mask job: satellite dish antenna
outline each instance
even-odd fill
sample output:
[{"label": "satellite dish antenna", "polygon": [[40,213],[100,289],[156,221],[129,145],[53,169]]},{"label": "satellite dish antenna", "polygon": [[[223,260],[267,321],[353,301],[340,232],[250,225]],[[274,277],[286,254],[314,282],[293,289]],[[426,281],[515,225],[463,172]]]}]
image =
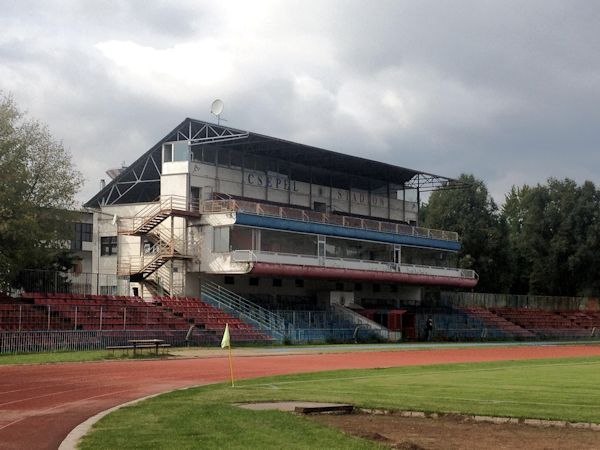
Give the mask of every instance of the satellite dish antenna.
[{"label": "satellite dish antenna", "polygon": [[217,118],[217,123],[220,124],[220,120],[221,120],[220,116],[222,113],[224,108],[224,104],[222,100],[218,99],[214,100],[211,106],[211,114],[215,115]]}]

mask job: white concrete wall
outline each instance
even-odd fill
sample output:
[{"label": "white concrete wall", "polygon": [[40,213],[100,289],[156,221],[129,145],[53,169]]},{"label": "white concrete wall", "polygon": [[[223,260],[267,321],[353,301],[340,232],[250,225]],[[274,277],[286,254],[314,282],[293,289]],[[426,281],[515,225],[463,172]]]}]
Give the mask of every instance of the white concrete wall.
[{"label": "white concrete wall", "polygon": [[[383,195],[370,194],[366,191],[356,189],[351,191],[313,184],[288,179],[287,175],[272,173],[268,173],[251,170],[232,169],[198,162],[190,162],[190,185],[203,188],[203,198],[208,198],[213,191],[227,194],[296,205],[312,207],[311,201],[325,203],[329,210],[371,216],[386,219],[413,221],[417,221],[417,202],[404,202],[400,199],[388,198]],[[184,190],[178,192],[187,192],[187,188],[182,183],[176,188],[169,184],[168,189],[161,192],[164,196],[166,192],[176,195],[184,195],[183,193],[175,194],[176,189]],[[180,163],[166,163],[166,165]]]},{"label": "white concrete wall", "polygon": [[[102,274],[107,274],[116,275],[118,260],[120,258],[139,255],[140,247],[140,237],[118,235],[118,225],[120,221],[127,221],[127,218],[133,217],[141,210],[147,207],[148,203],[139,204],[115,205],[103,206],[100,212],[94,213],[93,224],[93,234],[92,251],[90,272]],[[117,255],[105,256],[101,256],[100,245],[101,237],[117,236]],[[113,225],[113,218],[115,214],[118,220]]]},{"label": "white concrete wall", "polygon": [[[189,175],[187,172],[179,173],[165,173],[163,169],[163,173],[161,177],[161,196],[163,198],[172,196],[181,197],[188,199],[189,195],[189,186],[188,181]],[[180,162],[175,162],[171,163],[165,163],[164,166],[179,166],[183,164]],[[184,170],[186,167],[182,167]]]}]

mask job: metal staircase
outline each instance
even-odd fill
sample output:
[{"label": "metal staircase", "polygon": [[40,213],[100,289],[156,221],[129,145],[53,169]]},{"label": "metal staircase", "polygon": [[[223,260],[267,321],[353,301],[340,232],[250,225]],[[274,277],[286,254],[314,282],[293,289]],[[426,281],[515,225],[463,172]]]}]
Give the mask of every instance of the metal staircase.
[{"label": "metal staircase", "polygon": [[[172,280],[170,271],[166,266],[162,266],[150,276],[140,281],[143,285],[150,293],[152,297],[161,297],[165,296],[169,297],[176,296],[185,296],[185,287],[183,278],[177,277]],[[179,271],[183,272],[182,267],[178,267]]]},{"label": "metal staircase", "polygon": [[[173,269],[174,262],[180,263],[193,258],[193,252],[188,251],[187,232],[187,220],[183,227],[183,233],[175,234],[174,217],[186,218],[200,217],[200,207],[199,200],[190,201],[183,197],[173,196],[165,196],[141,210],[133,217],[120,219],[118,229],[119,235],[136,236],[145,240],[150,246],[145,245],[141,246],[142,250],[139,255],[119,257],[117,265],[117,274],[129,276],[130,281],[144,283],[150,292],[156,295],[161,291],[165,296],[182,295],[185,291],[184,286],[175,286],[173,282],[174,278]],[[171,263],[170,273],[161,277],[156,276],[158,270],[167,270],[167,263]],[[185,264],[180,264],[182,272],[177,278],[184,279]],[[168,287],[164,287],[157,279],[168,280]],[[171,218],[170,222],[163,223],[167,218]]]},{"label": "metal staircase", "polygon": [[136,216],[128,219],[122,219],[119,224],[118,233],[125,235],[131,235],[142,236],[148,233],[169,217],[200,217],[200,207],[199,200],[189,201],[185,197],[173,196],[168,196],[160,199],[157,203],[152,203],[137,213]]},{"label": "metal staircase", "polygon": [[139,256],[125,257],[119,259],[118,264],[118,275],[131,275],[131,281],[139,281],[148,277],[170,260],[184,260],[193,258],[185,249],[185,240],[181,238],[169,238],[158,233],[152,233],[153,236],[150,240],[156,243]]},{"label": "metal staircase", "polygon": [[151,293],[152,297],[170,296],[170,292],[165,288],[157,281],[149,278],[142,281],[145,287]]},{"label": "metal staircase", "polygon": [[283,340],[286,336],[286,332],[292,326],[286,322],[284,318],[268,310],[213,282],[205,281],[201,285],[201,298],[204,302],[223,310],[236,317],[244,321],[252,324],[261,330],[278,340]]}]

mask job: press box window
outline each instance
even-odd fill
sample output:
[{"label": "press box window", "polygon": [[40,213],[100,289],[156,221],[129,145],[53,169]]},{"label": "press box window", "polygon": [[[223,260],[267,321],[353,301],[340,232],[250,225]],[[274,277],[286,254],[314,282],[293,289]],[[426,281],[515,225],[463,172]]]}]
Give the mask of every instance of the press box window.
[{"label": "press box window", "polygon": [[189,160],[189,146],[187,141],[178,141],[180,142],[167,143],[163,144],[163,162],[184,161]]},{"label": "press box window", "polygon": [[163,144],[163,161],[166,162],[172,162],[173,160],[173,144]]},{"label": "press box window", "polygon": [[109,256],[117,254],[117,236],[112,236],[108,237],[101,237],[101,256]]}]

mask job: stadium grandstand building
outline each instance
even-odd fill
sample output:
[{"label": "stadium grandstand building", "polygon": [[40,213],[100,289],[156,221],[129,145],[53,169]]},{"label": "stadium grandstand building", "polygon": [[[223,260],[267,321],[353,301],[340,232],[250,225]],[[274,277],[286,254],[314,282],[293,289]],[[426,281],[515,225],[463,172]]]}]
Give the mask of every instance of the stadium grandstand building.
[{"label": "stadium grandstand building", "polygon": [[[419,205],[422,193],[449,186],[449,178],[191,119],[186,119],[131,165],[123,169],[84,206],[94,210],[94,225],[99,243],[94,250],[92,271],[120,276],[131,290],[126,295],[199,297],[204,283],[223,287],[267,309],[284,310],[326,308],[336,304],[359,308],[386,306],[391,308],[420,303],[425,286],[472,288],[477,282],[477,273],[456,267],[456,254],[460,247],[459,236],[453,231],[419,228]],[[103,293],[117,292],[117,286],[104,286]]]},{"label": "stadium grandstand building", "polygon": [[17,290],[0,294],[0,353],[97,349],[129,349],[138,341],[162,342],[163,346],[218,345],[227,323],[234,343],[276,343],[351,342],[414,340],[486,340],[597,339],[600,322],[597,299],[521,296],[472,292],[478,281],[475,271],[456,268],[460,239],[452,230],[431,230],[419,226],[419,203],[424,192],[461,186],[448,178],[187,118],[131,165],[106,172],[113,179],[85,204],[87,211],[73,213],[74,236],[68,245],[78,259],[75,268],[68,272],[30,270]]}]

